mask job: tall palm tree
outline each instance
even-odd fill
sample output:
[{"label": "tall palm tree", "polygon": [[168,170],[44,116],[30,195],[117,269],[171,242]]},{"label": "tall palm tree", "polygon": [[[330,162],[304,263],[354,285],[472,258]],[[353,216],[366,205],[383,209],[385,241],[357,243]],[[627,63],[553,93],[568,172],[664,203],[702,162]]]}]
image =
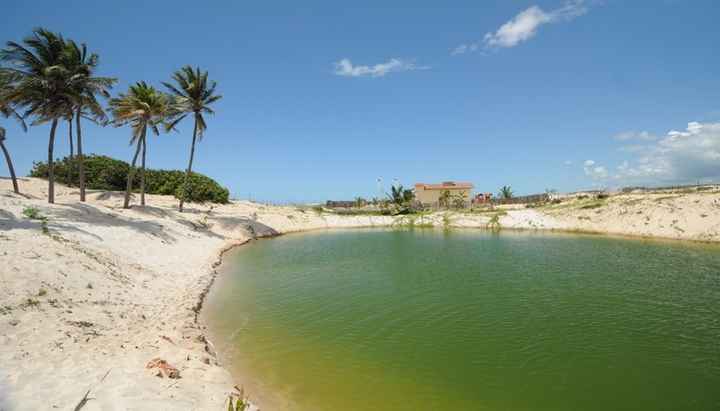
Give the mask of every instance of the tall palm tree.
[{"label": "tall palm tree", "polygon": [[147,140],[146,141],[148,127],[157,135],[159,135],[158,126],[166,120],[171,112],[171,98],[144,82],[138,82],[130,87],[128,92],[110,100],[110,104],[115,126],[131,125],[132,131],[130,145],[135,144],[136,148],[129,172],[123,208],[130,208],[130,195],[138,156],[142,150],[141,181],[140,185],[141,197],[141,205],[145,205],[144,181]]},{"label": "tall palm tree", "polygon": [[[107,98],[111,97],[109,91],[118,79],[107,77],[97,77],[93,75],[99,63],[99,56],[94,53],[88,53],[86,44],[78,44],[70,39],[67,43],[64,59],[65,64],[73,74],[71,85],[73,101],[71,118],[74,117],[76,124],[78,170],[79,174],[80,201],[85,201],[86,197],[84,165],[84,158],[82,148],[82,138],[81,119],[85,118],[96,123],[105,124],[107,120],[107,116],[96,96]],[[72,158],[72,130],[70,140]],[[73,125],[69,124],[70,130]]]},{"label": "tall palm tree", "polygon": [[194,127],[189,160],[179,202],[179,211],[182,212],[184,204],[189,194],[189,183],[195,151],[196,141],[201,140],[207,127],[203,114],[215,114],[210,105],[223,97],[214,93],[217,85],[215,81],[208,82],[208,71],[202,72],[199,67],[194,69],[188,65],[173,73],[173,79],[177,85],[162,83],[175,97],[175,108],[177,117],[167,125],[166,130],[172,129],[188,115],[192,114],[194,118]]},{"label": "tall palm tree", "polygon": [[[4,72],[0,72],[0,115],[6,118],[14,117],[19,121],[24,131],[28,130],[22,118],[14,109],[5,97],[6,94],[12,91],[12,85],[11,76]],[[18,194],[20,193],[16,175],[10,155],[8,150],[4,143],[6,136],[6,130],[2,127],[0,127],[0,148],[4,155],[12,182],[14,192]]]},{"label": "tall palm tree", "polygon": [[0,51],[0,61],[8,62],[11,66],[3,70],[19,77],[15,89],[5,95],[11,104],[24,109],[23,117],[34,117],[33,125],[50,122],[51,126],[48,147],[48,203],[54,203],[54,169],[53,156],[55,137],[58,121],[66,116],[71,105],[71,92],[70,88],[71,74],[63,64],[63,56],[66,45],[65,41],[61,34],[38,28],[20,44],[12,41],[6,43],[6,48]]}]

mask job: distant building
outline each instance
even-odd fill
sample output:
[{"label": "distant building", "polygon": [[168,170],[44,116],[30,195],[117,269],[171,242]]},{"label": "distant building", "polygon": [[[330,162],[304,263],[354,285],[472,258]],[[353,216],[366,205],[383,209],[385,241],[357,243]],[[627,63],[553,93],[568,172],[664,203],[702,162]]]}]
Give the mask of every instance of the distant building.
[{"label": "distant building", "polygon": [[469,207],[471,200],[471,192],[474,187],[472,183],[447,181],[440,184],[431,184],[419,183],[415,184],[415,199],[424,206],[436,208],[445,207]]}]

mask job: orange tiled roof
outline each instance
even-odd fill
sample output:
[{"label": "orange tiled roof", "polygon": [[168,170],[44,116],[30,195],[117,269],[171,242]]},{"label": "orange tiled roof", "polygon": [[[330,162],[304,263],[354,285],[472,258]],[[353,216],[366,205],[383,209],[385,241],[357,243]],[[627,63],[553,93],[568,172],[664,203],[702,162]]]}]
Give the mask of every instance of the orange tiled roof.
[{"label": "orange tiled roof", "polygon": [[416,183],[415,186],[416,189],[431,190],[441,190],[464,189],[470,189],[474,188],[474,184],[467,182],[455,182],[449,181],[438,184],[434,184]]}]

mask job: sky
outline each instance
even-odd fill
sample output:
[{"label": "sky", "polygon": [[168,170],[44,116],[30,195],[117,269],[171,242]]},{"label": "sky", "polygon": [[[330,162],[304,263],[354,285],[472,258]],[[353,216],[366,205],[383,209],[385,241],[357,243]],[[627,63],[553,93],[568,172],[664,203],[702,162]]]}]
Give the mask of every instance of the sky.
[{"label": "sky", "polygon": [[[118,2],[38,0],[32,3],[5,0],[0,25],[0,42],[19,41],[36,27],[44,27],[81,42],[100,55],[98,75],[118,77],[114,95],[141,79],[158,87],[183,65],[199,66],[218,82],[219,101],[196,153],[194,168],[227,186],[234,197],[282,203],[353,199],[357,196],[375,197],[395,182],[410,186],[417,182],[471,181],[479,192],[497,192],[502,185],[510,185],[516,194],[600,188],[720,181],[720,2],[713,0],[623,0],[373,1],[355,2],[203,1],[201,6],[187,1]],[[188,158],[193,124],[188,120],[174,133],[153,136],[148,143],[148,168],[185,169]],[[33,163],[46,157],[49,125],[34,126],[24,134],[16,124],[0,118],[8,133],[7,144],[20,174],[27,174]],[[84,152],[102,154],[130,161],[129,128],[99,127],[84,124]],[[68,154],[67,128],[59,126],[56,157]]]}]

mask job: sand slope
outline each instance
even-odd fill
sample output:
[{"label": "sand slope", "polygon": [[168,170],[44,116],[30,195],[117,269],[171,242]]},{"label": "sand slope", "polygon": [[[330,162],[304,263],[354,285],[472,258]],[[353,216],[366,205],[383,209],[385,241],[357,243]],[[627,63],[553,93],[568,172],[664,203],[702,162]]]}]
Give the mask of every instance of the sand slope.
[{"label": "sand slope", "polygon": [[[186,213],[177,213],[175,200],[170,197],[149,195],[148,206],[122,210],[122,193],[89,191],[87,204],[78,202],[78,189],[56,186],[56,205],[46,204],[47,182],[30,178],[21,180],[22,195],[12,194],[9,180],[0,179],[0,410],[73,409],[90,389],[90,399],[82,410],[220,410],[237,383],[216,359],[195,316],[198,301],[213,279],[213,268],[222,250],[255,237],[320,228],[405,225],[408,219],[376,216],[337,216],[291,207],[273,207],[245,202],[219,206],[190,204]],[[710,241],[720,241],[720,194],[716,193],[611,197],[599,207],[587,208],[586,199],[538,209],[515,209],[496,215],[502,227],[537,229],[582,230]],[[422,223],[440,226],[486,227],[495,214],[438,213],[423,217]],[[156,369],[147,370],[146,363],[160,357],[181,371],[181,379],[159,378]],[[22,211],[33,206],[47,219],[47,233],[43,232],[41,221],[27,218]]]}]

